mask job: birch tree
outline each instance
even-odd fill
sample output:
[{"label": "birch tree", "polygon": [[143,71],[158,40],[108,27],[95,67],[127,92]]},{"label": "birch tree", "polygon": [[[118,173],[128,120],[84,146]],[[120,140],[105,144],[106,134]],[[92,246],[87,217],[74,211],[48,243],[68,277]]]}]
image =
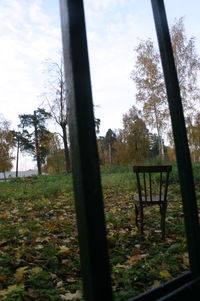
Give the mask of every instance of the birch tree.
[{"label": "birch tree", "polygon": [[146,124],[152,129],[156,129],[159,140],[159,149],[160,157],[163,158],[164,154],[162,139],[164,129],[166,125],[167,116],[168,116],[166,92],[165,89],[163,76],[160,63],[160,57],[158,52],[155,48],[153,42],[149,39],[145,41],[140,41],[139,45],[135,49],[137,56],[135,67],[130,77],[135,81],[137,90],[136,96],[137,102],[139,102],[142,107],[141,112]]},{"label": "birch tree", "polygon": [[[161,68],[160,57],[158,50],[150,39],[144,41],[140,41],[139,45],[135,49],[137,57],[135,66],[131,76],[134,81],[135,81],[137,90],[136,98],[142,107],[143,117],[145,118],[147,125],[153,129],[156,129],[159,140],[159,144],[160,156],[163,157],[164,153],[162,140],[163,134],[170,125],[169,119],[167,99],[165,89],[163,73]],[[199,105],[200,96],[200,92],[198,84],[198,77],[200,69],[200,59],[196,52],[195,41],[194,36],[188,39],[186,33],[184,23],[184,19],[180,18],[173,24],[170,31],[175,62],[177,70],[179,81],[182,100],[186,122],[189,132],[191,129],[191,124],[194,124],[195,111]]]},{"label": "birch tree", "polygon": [[184,18],[179,18],[171,28],[171,34],[172,44],[174,56],[179,82],[181,94],[182,102],[186,119],[189,117],[193,120],[196,109],[196,105],[200,105],[200,90],[198,84],[198,77],[200,69],[200,59],[196,51],[195,40],[194,36],[188,39],[186,35],[186,32],[184,24]]},{"label": "birch tree", "polygon": [[60,57],[60,63],[51,60],[47,61],[47,69],[49,77],[48,81],[47,90],[45,94],[45,98],[47,103],[49,107],[51,116],[61,129],[61,134],[59,133],[62,139],[64,147],[65,160],[66,168],[66,173],[69,173],[71,170],[71,166],[69,146],[69,142],[67,130],[68,124],[67,96],[67,88],[64,75],[64,68],[62,56]]},{"label": "birch tree", "polygon": [[147,128],[143,119],[139,117],[140,115],[139,111],[133,106],[127,113],[123,115],[123,133],[124,141],[126,144],[126,156],[128,157],[128,161],[130,162],[134,162],[135,163],[143,161],[147,159],[149,154],[149,132]]}]

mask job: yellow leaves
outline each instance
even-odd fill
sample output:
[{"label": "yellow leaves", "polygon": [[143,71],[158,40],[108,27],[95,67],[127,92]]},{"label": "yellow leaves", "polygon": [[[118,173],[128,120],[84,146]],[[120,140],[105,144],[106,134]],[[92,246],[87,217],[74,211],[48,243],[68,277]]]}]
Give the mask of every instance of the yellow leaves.
[{"label": "yellow leaves", "polygon": [[50,240],[50,237],[46,236],[48,237],[37,237],[35,241],[37,243],[42,243],[47,242],[47,244]]},{"label": "yellow leaves", "polygon": [[28,232],[28,229],[26,228],[21,228],[23,229],[19,229],[19,234],[23,236]]},{"label": "yellow leaves", "polygon": [[7,239],[3,238],[4,239],[0,240],[0,246],[2,246],[6,244],[7,243]]},{"label": "yellow leaves", "polygon": [[6,212],[2,214],[2,218],[3,220],[7,220],[8,216],[8,214]]},{"label": "yellow leaves", "polygon": [[40,250],[44,248],[45,247],[41,244],[39,244],[35,246],[36,251],[37,250]]},{"label": "yellow leaves", "polygon": [[[41,267],[37,266],[34,267],[30,270],[28,266],[24,266],[26,267],[21,267],[17,269],[14,275],[14,277],[16,281],[17,282],[21,282],[25,279],[25,275],[28,273],[31,273],[31,275],[35,275],[43,271],[43,269]],[[1,283],[1,279],[0,281]]]},{"label": "yellow leaves", "polygon": [[74,294],[69,292],[64,295],[60,295],[61,300],[68,300],[66,301],[73,300],[80,300],[82,296],[81,291],[77,290]]},{"label": "yellow leaves", "polygon": [[187,252],[183,253],[183,257],[182,255],[183,260],[183,264],[187,267],[191,266],[190,265],[189,260],[189,256]]},{"label": "yellow leaves", "polygon": [[49,232],[53,232],[55,229],[55,224],[51,223],[48,223],[47,228]]},{"label": "yellow leaves", "polygon": [[161,274],[159,275],[167,281],[172,279],[172,275],[170,274],[168,270],[164,269],[165,270],[161,270],[159,274]]},{"label": "yellow leaves", "polygon": [[70,283],[75,283],[77,280],[75,278],[71,277],[67,277],[67,282]]},{"label": "yellow leaves", "polygon": [[17,290],[21,290],[19,289],[23,290],[24,288],[24,284],[15,285],[17,284],[9,286],[7,287],[9,288],[0,291],[0,301],[6,300],[5,299],[6,295],[13,292]]},{"label": "yellow leaves", "polygon": [[37,267],[32,268],[31,273],[33,275],[35,275],[43,271],[44,270],[40,267],[36,266]]},{"label": "yellow leaves", "polygon": [[152,289],[157,287],[162,283],[158,280],[155,280],[153,283],[152,288],[151,286]]},{"label": "yellow leaves", "polygon": [[67,256],[71,254],[71,252],[69,248],[64,246],[61,246],[59,252],[58,250],[58,254],[64,255]]},{"label": "yellow leaves", "polygon": [[115,264],[115,269],[117,269],[117,270],[122,268],[123,269],[127,269],[128,267],[128,266],[124,264],[119,264],[119,262],[116,266]]},{"label": "yellow leaves", "polygon": [[26,265],[25,267],[21,267],[17,269],[14,275],[14,277],[18,283],[19,282],[22,281],[24,278],[24,276],[27,271],[28,267]]}]

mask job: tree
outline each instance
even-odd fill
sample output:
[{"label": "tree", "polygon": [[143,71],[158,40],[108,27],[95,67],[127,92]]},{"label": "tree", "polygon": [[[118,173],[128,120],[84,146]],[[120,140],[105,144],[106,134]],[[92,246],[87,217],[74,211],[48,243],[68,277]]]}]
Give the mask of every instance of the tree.
[{"label": "tree", "polygon": [[130,163],[129,158],[127,154],[127,143],[125,141],[124,135],[124,131],[121,129],[120,128],[117,132],[117,139],[115,143],[115,151],[116,161],[118,165],[126,165]]},{"label": "tree", "polygon": [[11,132],[13,140],[13,143],[16,148],[17,148],[16,165],[16,177],[18,177],[18,173],[19,159],[19,154],[20,148],[23,152],[23,147],[25,143],[26,145],[26,141],[24,141],[24,137],[23,137],[21,132],[13,130]]},{"label": "tree", "polygon": [[124,140],[127,145],[127,154],[129,162],[134,162],[134,163],[138,162],[143,161],[148,158],[149,150],[149,132],[147,128],[146,127],[145,123],[139,116],[139,111],[133,106],[123,117],[123,132]]},{"label": "tree", "polygon": [[109,157],[109,164],[111,168],[112,165],[112,161],[114,149],[114,144],[116,141],[116,136],[115,131],[114,133],[111,129],[108,129],[107,133],[106,131],[106,135],[104,139],[104,144],[108,151]]},{"label": "tree", "polygon": [[115,150],[115,143],[117,139],[116,138],[116,134],[113,130],[109,129],[108,129],[105,136],[99,136],[97,140],[99,152],[100,162],[102,164],[109,163],[110,167],[112,166],[113,162],[113,157]]},{"label": "tree", "polygon": [[163,76],[160,63],[160,59],[159,52],[155,48],[152,41],[149,39],[146,41],[141,41],[136,48],[137,58],[136,62],[135,67],[131,75],[132,79],[135,81],[137,89],[136,99],[142,106],[143,117],[147,125],[151,128],[156,128],[159,139],[159,149],[160,157],[163,158],[164,156],[164,151],[162,145],[163,128],[165,127],[167,115],[167,102],[166,93],[165,89]]},{"label": "tree", "polygon": [[195,45],[195,38],[193,37],[187,39],[184,23],[184,18],[180,18],[172,25],[171,30],[171,35],[174,57],[178,75],[181,95],[184,111],[186,118],[193,115],[195,108],[195,104],[199,103],[200,95],[200,91],[198,85],[198,78],[200,67],[200,59],[196,52]]},{"label": "tree", "polygon": [[49,145],[49,153],[47,157],[45,166],[43,168],[44,171],[50,173],[55,173],[60,174],[60,173],[65,171],[65,160],[64,151],[61,147],[60,139],[59,138],[58,134],[54,133],[53,135],[52,133],[51,139]]},{"label": "tree", "polygon": [[193,119],[189,117],[187,117],[187,126],[188,142],[189,140],[191,159],[195,162],[196,162],[200,160],[200,114],[198,111],[197,113]]},{"label": "tree", "polygon": [[159,156],[159,139],[157,135],[155,134],[151,134],[150,132],[149,137],[149,145],[150,143],[149,151],[149,155],[151,159],[153,158],[157,158],[155,157]]},{"label": "tree", "polygon": [[95,118],[94,120],[95,124],[95,128],[96,134],[99,134],[100,130],[100,126],[101,120],[99,118]]},{"label": "tree", "polygon": [[105,137],[103,136],[99,136],[97,140],[98,152],[99,154],[100,164],[104,165],[105,163],[105,152],[104,154],[105,150],[105,145],[104,141]]},{"label": "tree", "polygon": [[[163,73],[161,71],[161,66],[159,53],[150,39],[140,42],[136,49],[137,58],[134,70],[131,75],[132,79],[135,81],[137,90],[136,99],[142,106],[143,116],[147,125],[157,130],[157,134],[159,138],[159,148],[161,157],[164,157],[164,150],[162,141],[162,137],[169,119],[167,100],[164,83]],[[177,71],[178,74],[183,105],[185,112],[186,120],[190,120],[186,117],[194,118],[192,115],[199,99],[198,76],[200,65],[200,61],[195,50],[195,39],[191,38],[187,41],[183,20],[181,17],[171,28],[171,33],[172,43]]]},{"label": "tree", "polygon": [[66,169],[66,173],[69,173],[71,170],[71,165],[69,147],[67,131],[68,121],[68,116],[67,101],[66,97],[67,93],[67,88],[64,75],[64,71],[63,58],[61,57],[60,63],[52,61],[48,61],[48,72],[49,76],[48,85],[48,90],[45,94],[46,100],[50,109],[51,116],[54,120],[61,128],[62,134],[60,134],[62,138],[64,147],[65,159]]},{"label": "tree", "polygon": [[35,113],[33,114],[29,114],[19,115],[20,121],[19,128],[23,129],[22,130],[22,137],[23,145],[22,149],[27,152],[34,156],[34,158],[37,162],[38,172],[38,174],[41,174],[42,170],[42,164],[44,163],[49,151],[49,143],[52,134],[48,131],[45,125],[46,121],[50,116],[44,109],[39,108],[33,112]]},{"label": "tree", "polygon": [[4,177],[5,176],[5,172],[11,170],[12,166],[12,162],[13,158],[11,152],[13,145],[13,141],[11,132],[9,128],[10,126],[9,122],[5,120],[6,119],[2,116],[1,115],[0,126],[0,171],[4,173]]}]

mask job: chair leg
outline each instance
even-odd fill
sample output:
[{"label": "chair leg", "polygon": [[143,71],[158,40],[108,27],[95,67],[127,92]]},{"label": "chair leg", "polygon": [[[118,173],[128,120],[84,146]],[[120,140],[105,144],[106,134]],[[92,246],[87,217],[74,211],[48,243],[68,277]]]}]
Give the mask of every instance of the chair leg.
[{"label": "chair leg", "polygon": [[165,240],[165,220],[166,216],[167,204],[163,204],[163,206],[162,204],[160,208],[161,216],[161,227],[162,235],[162,239]]},{"label": "chair leg", "polygon": [[135,223],[138,228],[138,208],[136,204],[135,205]]}]

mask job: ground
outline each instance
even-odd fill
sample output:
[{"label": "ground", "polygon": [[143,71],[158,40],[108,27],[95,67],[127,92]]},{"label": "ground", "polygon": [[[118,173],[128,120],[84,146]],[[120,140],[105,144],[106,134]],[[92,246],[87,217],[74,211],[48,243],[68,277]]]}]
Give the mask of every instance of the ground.
[{"label": "ground", "polygon": [[[66,176],[44,176],[12,181],[0,184],[0,300],[83,300],[80,270],[78,242],[71,175]],[[125,300],[171,279],[189,269],[189,264],[184,227],[181,200],[178,181],[171,181],[169,188],[168,206],[166,224],[166,240],[162,242],[160,227],[160,214],[158,209],[154,208],[145,210],[145,239],[141,241],[135,222],[135,214],[132,199],[135,192],[135,186],[132,173],[103,173],[102,177],[109,252],[112,274],[113,289],[115,300]]]}]

